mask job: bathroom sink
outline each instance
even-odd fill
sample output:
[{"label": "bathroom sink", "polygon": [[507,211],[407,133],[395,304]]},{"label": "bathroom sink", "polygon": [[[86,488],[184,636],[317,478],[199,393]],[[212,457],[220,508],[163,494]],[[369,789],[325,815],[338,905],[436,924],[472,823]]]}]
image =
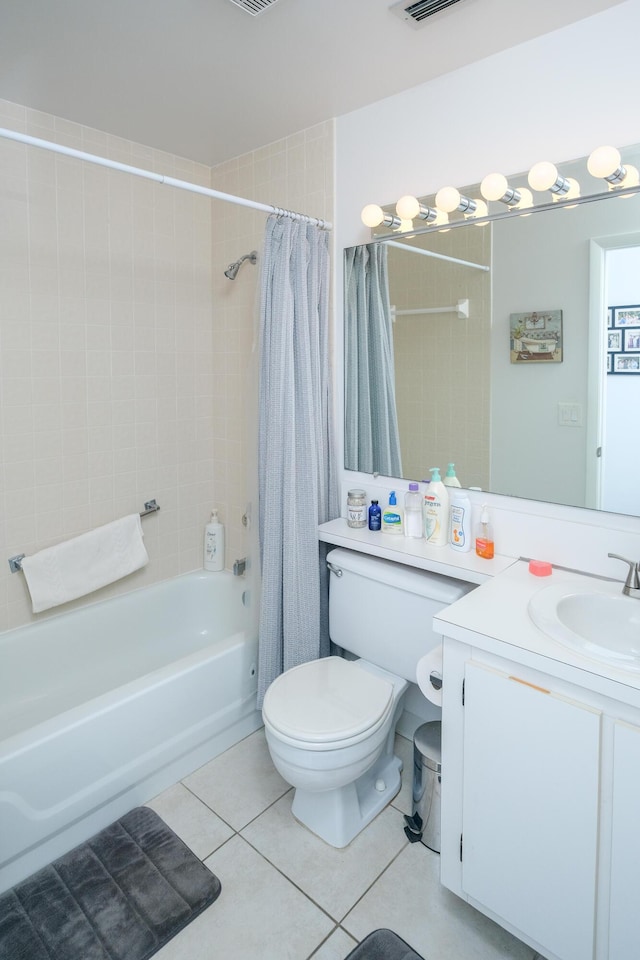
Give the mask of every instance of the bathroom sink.
[{"label": "bathroom sink", "polygon": [[529,616],[536,626],[551,638],[587,656],[624,669],[640,671],[640,600],[622,595],[622,584],[595,580],[585,586],[573,584],[556,584],[543,588],[531,597],[528,607]]}]

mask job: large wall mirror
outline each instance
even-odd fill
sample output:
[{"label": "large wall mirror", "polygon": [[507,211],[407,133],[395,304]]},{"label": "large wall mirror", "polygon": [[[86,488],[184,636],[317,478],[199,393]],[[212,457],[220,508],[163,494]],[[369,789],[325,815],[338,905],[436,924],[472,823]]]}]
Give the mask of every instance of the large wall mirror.
[{"label": "large wall mirror", "polygon": [[[453,462],[462,485],[514,496],[640,516],[640,449],[636,419],[640,404],[640,195],[624,183],[611,186],[587,173],[586,159],[558,166],[559,173],[580,182],[583,196],[553,199],[549,193],[530,209],[513,210],[496,201],[473,219],[457,213],[444,228],[413,221],[409,231],[392,231],[382,224],[370,244],[345,250],[345,469],[417,480],[429,478],[429,468]],[[640,147],[622,150],[623,164],[636,164]],[[480,185],[460,189],[463,196],[480,197]],[[508,178],[511,186],[527,185],[526,173]],[[434,198],[422,198],[423,205],[434,205]]]}]

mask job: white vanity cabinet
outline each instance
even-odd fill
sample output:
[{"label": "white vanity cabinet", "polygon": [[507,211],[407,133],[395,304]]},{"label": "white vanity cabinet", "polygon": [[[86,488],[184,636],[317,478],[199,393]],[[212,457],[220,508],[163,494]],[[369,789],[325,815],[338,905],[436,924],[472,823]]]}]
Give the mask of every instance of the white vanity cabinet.
[{"label": "white vanity cabinet", "polygon": [[640,711],[576,684],[532,668],[528,663],[504,658],[453,639],[444,639],[444,665],[441,881],[449,888],[551,960],[628,960],[638,954],[640,886]]}]

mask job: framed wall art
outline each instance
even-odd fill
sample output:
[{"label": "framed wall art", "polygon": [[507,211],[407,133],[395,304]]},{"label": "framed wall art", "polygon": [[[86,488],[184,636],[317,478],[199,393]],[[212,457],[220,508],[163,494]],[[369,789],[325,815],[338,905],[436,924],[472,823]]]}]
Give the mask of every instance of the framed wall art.
[{"label": "framed wall art", "polygon": [[609,306],[607,313],[607,374],[621,374],[626,375],[640,374],[640,305],[629,305]]},{"label": "framed wall art", "polygon": [[563,356],[562,327],[562,310],[538,310],[524,313],[514,313],[510,315],[510,358],[512,363],[527,364],[546,362],[562,362]]}]

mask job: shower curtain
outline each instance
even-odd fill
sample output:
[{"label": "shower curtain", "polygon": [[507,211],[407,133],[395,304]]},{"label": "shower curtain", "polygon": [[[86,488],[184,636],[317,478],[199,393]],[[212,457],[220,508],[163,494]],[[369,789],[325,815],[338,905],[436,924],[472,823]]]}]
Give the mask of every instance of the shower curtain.
[{"label": "shower curtain", "polygon": [[391,477],[402,477],[401,455],[396,407],[393,342],[388,280],[387,249],[384,244],[369,244],[346,249],[344,265],[345,281],[345,468],[368,473],[378,473]]},{"label": "shower curtain", "polygon": [[272,215],[267,219],[261,278],[260,314],[261,330],[258,449],[260,550],[262,573],[259,638],[258,707],[271,681],[286,669],[329,654],[328,617],[328,574],[324,560],[327,548],[317,540],[317,525],[339,515],[332,440],[328,313],[328,232],[300,221]]}]

